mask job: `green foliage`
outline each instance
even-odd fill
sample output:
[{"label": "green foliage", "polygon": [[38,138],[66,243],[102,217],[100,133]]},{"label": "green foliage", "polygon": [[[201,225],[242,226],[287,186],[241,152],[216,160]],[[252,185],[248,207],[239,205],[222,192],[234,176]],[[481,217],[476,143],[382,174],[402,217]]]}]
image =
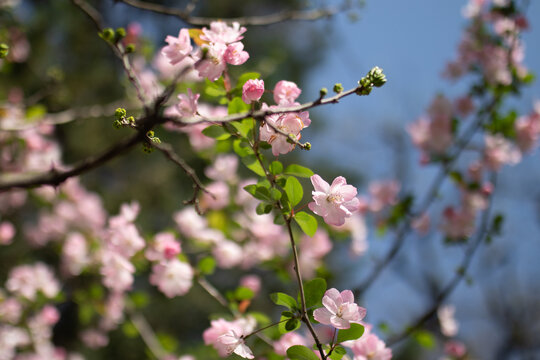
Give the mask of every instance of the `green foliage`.
[{"label": "green foliage", "polygon": [[203,275],[210,275],[214,272],[216,264],[216,260],[212,257],[211,256],[207,256],[200,260],[198,264],[197,263],[197,268],[200,274]]},{"label": "green foliage", "polygon": [[307,309],[311,307],[318,306],[317,307],[322,305],[322,298],[327,288],[326,280],[322,278],[314,278],[304,284],[304,289],[306,304]]},{"label": "green foliage", "polygon": [[292,165],[287,166],[284,172],[284,174],[288,175],[292,175],[298,177],[306,177],[304,178],[310,177],[314,175],[313,171],[306,167],[300,165],[294,164],[290,164]]},{"label": "green foliage", "polygon": [[225,130],[222,126],[217,125],[213,125],[206,128],[202,131],[203,134],[209,137],[213,138],[217,140],[224,140],[230,137],[231,135],[230,133]]},{"label": "green foliage", "polygon": [[299,307],[297,301],[292,297],[291,296],[284,293],[278,292],[270,294],[270,297],[273,302],[277,305],[284,306],[291,310],[296,311]]},{"label": "green foliage", "polygon": [[263,177],[266,175],[264,170],[263,168],[257,159],[256,155],[252,154],[254,155],[248,155],[244,156],[241,160],[242,162],[245,166],[256,174]]},{"label": "green foliage", "polygon": [[302,212],[295,213],[294,218],[296,222],[300,227],[305,234],[311,237],[314,236],[317,230],[318,226],[317,220],[311,215],[307,213],[302,211]]},{"label": "green foliage", "polygon": [[292,207],[296,206],[302,199],[303,197],[303,190],[302,186],[298,180],[294,177],[290,176],[286,181],[285,187],[284,189],[287,195],[289,200]]},{"label": "green foliage", "polygon": [[312,350],[305,346],[299,345],[295,345],[287,349],[287,357],[291,360],[319,360],[319,358]]},{"label": "green foliage", "polygon": [[282,163],[276,160],[271,163],[269,167],[269,170],[271,174],[276,175],[280,174],[283,170],[283,166]]},{"label": "green foliage", "polygon": [[349,329],[340,329],[338,333],[337,340],[338,343],[342,343],[342,342],[351,340],[355,340],[359,338],[363,335],[364,331],[365,330],[363,325],[354,323],[349,324],[351,325]]},{"label": "green foliage", "polygon": [[332,352],[329,357],[332,360],[341,360],[346,353],[346,349],[341,346],[336,346]]},{"label": "green foliage", "polygon": [[415,332],[413,336],[417,343],[422,347],[427,349],[431,349],[435,347],[436,341],[434,337],[430,332],[424,330],[420,330],[416,332]]}]

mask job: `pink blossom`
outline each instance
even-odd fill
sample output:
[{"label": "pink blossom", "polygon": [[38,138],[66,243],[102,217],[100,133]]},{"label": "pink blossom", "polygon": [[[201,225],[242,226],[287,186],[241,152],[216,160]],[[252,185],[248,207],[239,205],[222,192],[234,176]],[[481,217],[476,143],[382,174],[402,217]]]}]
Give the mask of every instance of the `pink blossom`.
[{"label": "pink blossom", "polygon": [[354,355],[353,360],[388,360],[392,358],[392,350],[385,346],[387,345],[374,334],[368,331],[365,332],[360,339],[354,341],[354,343],[352,346],[352,350]]},{"label": "pink blossom", "polygon": [[467,117],[474,110],[475,106],[473,101],[471,97],[469,96],[464,96],[455,100],[454,105],[456,113],[464,117]]},{"label": "pink blossom", "polygon": [[252,352],[250,348],[246,345],[242,336],[237,334],[234,330],[229,330],[228,332],[222,335],[217,339],[218,343],[223,344],[225,347],[228,354],[234,353],[244,358],[251,359],[255,359]]},{"label": "pink blossom", "polygon": [[239,336],[247,335],[255,330],[256,322],[251,316],[246,318],[241,318],[234,321],[228,321],[222,318],[211,321],[211,327],[207,329],[203,332],[203,337],[205,345],[212,345],[218,352],[220,356],[224,357],[230,354],[226,345],[228,345],[218,340],[221,336],[226,334],[231,330]]},{"label": "pink blossom", "polygon": [[447,355],[459,358],[463,357],[466,353],[467,351],[465,346],[462,342],[454,340],[449,340],[451,341],[447,341],[444,345],[444,350]]},{"label": "pink blossom", "polygon": [[521,161],[521,152],[511,143],[501,135],[497,134],[498,135],[486,135],[485,138],[484,160],[488,168],[494,171],[498,171],[503,165],[507,164],[514,165]]},{"label": "pink blossom", "polygon": [[229,155],[219,155],[209,167],[205,171],[205,175],[210,178],[217,181],[219,180],[224,181],[231,183],[235,183],[237,176],[238,160],[238,156],[227,154]]},{"label": "pink blossom", "polygon": [[101,257],[102,266],[100,272],[103,277],[102,281],[105,286],[110,289],[117,292],[123,292],[129,289],[133,282],[133,275],[135,271],[135,267],[127,258],[120,254],[110,250],[104,250]]},{"label": "pink blossom", "polygon": [[527,152],[532,150],[537,144],[540,137],[540,114],[534,113],[527,116],[520,117],[515,123],[516,137],[516,142],[519,149],[523,152]]},{"label": "pink blossom", "polygon": [[172,65],[175,65],[181,61],[189,55],[193,49],[191,43],[188,29],[181,29],[177,38],[170,35],[166,37],[165,41],[169,44],[162,49],[162,53],[167,57]]},{"label": "pink blossom", "polygon": [[60,290],[60,286],[53,273],[49,267],[42,263],[40,262],[33,265],[23,265],[15,267],[10,271],[6,285],[6,288],[11,292],[15,294],[26,298],[33,301],[36,297],[37,293],[40,292],[48,298],[54,298]]},{"label": "pink blossom", "polygon": [[12,223],[11,223],[7,221],[4,221],[0,223],[0,245],[10,245],[15,234],[15,228]]},{"label": "pink blossom", "polygon": [[245,82],[242,89],[242,99],[245,103],[249,104],[254,101],[258,101],[262,96],[264,92],[264,81],[259,79],[251,79]]},{"label": "pink blossom", "polygon": [[240,285],[244,287],[248,288],[254,292],[256,294],[260,291],[261,287],[261,279],[259,276],[255,275],[245,275],[247,276],[243,276],[240,280]]},{"label": "pink blossom", "polygon": [[430,218],[428,214],[429,213],[424,213],[419,216],[413,219],[411,223],[411,227],[420,234],[423,235],[427,234],[429,230],[430,226]]},{"label": "pink blossom", "polygon": [[9,323],[14,324],[18,323],[21,317],[23,311],[23,307],[20,301],[13,297],[5,298],[0,294],[0,320],[5,323]]},{"label": "pink blossom", "polygon": [[246,31],[246,27],[240,27],[240,24],[237,22],[233,22],[231,27],[222,21],[215,21],[210,24],[210,29],[203,27],[202,32],[203,33],[200,38],[211,43],[230,44],[242,40],[243,38],[242,34]]},{"label": "pink blossom", "polygon": [[397,204],[398,200],[397,196],[400,190],[400,184],[395,180],[387,180],[389,181],[372,182],[369,186],[369,191],[372,198],[370,205],[370,210],[374,212],[379,212],[387,206],[392,206]]},{"label": "pink blossom", "polygon": [[111,292],[108,297],[105,303],[105,312],[100,322],[100,328],[104,330],[113,330],[123,321],[125,304],[124,293],[120,292]]},{"label": "pink blossom", "polygon": [[222,268],[231,268],[240,264],[243,258],[243,252],[242,247],[234,242],[227,240],[219,241],[213,249],[212,252],[217,261],[218,266]]},{"label": "pink blossom", "polygon": [[339,329],[346,329],[350,328],[350,323],[357,323],[363,319],[366,314],[366,310],[354,303],[354,296],[351,290],[345,290],[340,293],[337,289],[333,288],[326,291],[322,301],[324,308],[319,308],[314,311],[313,316],[319,322],[326,325],[331,325]]},{"label": "pink blossom", "polygon": [[189,88],[187,89],[188,94],[179,94],[177,98],[181,101],[176,105],[179,115],[183,117],[195,117],[197,113],[197,109],[198,105],[197,102],[201,94],[193,94],[191,89]]},{"label": "pink blossom", "polygon": [[474,214],[467,209],[463,209],[457,210],[452,207],[447,207],[443,213],[444,220],[441,226],[441,230],[449,239],[454,240],[458,240],[469,237],[474,231],[475,225],[475,218]]},{"label": "pink blossom", "polygon": [[101,348],[107,345],[109,340],[107,336],[103,331],[95,329],[87,329],[81,333],[81,339],[85,345],[93,349]]},{"label": "pink blossom", "polygon": [[[300,131],[311,123],[308,112],[303,112],[299,113],[291,113],[270,115],[265,118],[265,124],[260,129],[260,139],[267,142],[272,145],[272,152],[274,156],[278,156],[280,154],[285,154],[293,150],[295,146],[295,143],[290,143],[288,137],[284,135],[275,132],[274,127],[288,134],[297,140],[301,139]],[[266,108],[264,103],[262,109]]]},{"label": "pink blossom", "polygon": [[229,186],[225,182],[221,181],[217,181],[210,184],[206,187],[207,192],[203,192],[200,201],[200,207],[205,210],[208,209],[217,210],[221,209],[225,207],[229,204]]},{"label": "pink blossom", "polygon": [[186,294],[192,286],[192,281],[194,274],[193,269],[187,264],[176,259],[173,259],[166,262],[162,262],[153,266],[152,269],[152,273],[150,276],[150,283],[154,285],[169,298]]},{"label": "pink blossom", "polygon": [[84,267],[88,264],[90,260],[88,256],[88,247],[85,239],[83,235],[77,232],[77,233],[69,233],[62,248],[62,268],[71,275],[79,275]]},{"label": "pink blossom", "polygon": [[50,326],[52,326],[57,323],[60,318],[60,314],[57,309],[53,306],[49,305],[45,305],[39,314],[39,316],[43,322],[44,323]]},{"label": "pink blossom", "polygon": [[455,306],[451,305],[441,305],[437,310],[437,314],[439,321],[442,334],[448,337],[453,337],[457,335],[459,327],[459,325],[454,316],[455,312]]},{"label": "pink blossom", "polygon": [[153,261],[164,261],[172,259],[181,252],[181,246],[172,233],[168,232],[163,232],[155,235],[153,244],[147,248],[145,252],[145,256],[148,260]]},{"label": "pink blossom", "polygon": [[301,89],[293,82],[282,80],[275,85],[274,91],[273,89],[274,95],[274,101],[279,105],[292,105],[301,93]]},{"label": "pink blossom", "polygon": [[274,350],[278,355],[287,356],[286,352],[288,348],[295,345],[299,345],[308,346],[306,339],[302,336],[295,332],[288,332],[282,336],[279,340],[273,343]]},{"label": "pink blossom", "polygon": [[334,179],[331,186],[318,175],[314,175],[310,178],[315,190],[312,193],[314,202],[308,204],[309,208],[316,214],[322,217],[327,224],[339,226],[344,224],[346,218],[352,216],[353,212],[358,211],[360,204],[360,200],[356,197],[357,191],[355,187],[346,183],[346,179],[340,176]]},{"label": "pink blossom", "polygon": [[207,228],[208,225],[206,219],[197,213],[197,212],[193,206],[189,206],[177,212],[173,216],[174,220],[182,234],[183,234],[187,237],[194,237],[201,231]]},{"label": "pink blossom", "polygon": [[300,240],[300,253],[308,256],[315,259],[319,259],[323,257],[331,251],[332,247],[332,243],[327,232],[323,229],[319,229],[312,238],[306,235],[303,235]]},{"label": "pink blossom", "polygon": [[208,80],[213,81],[217,80],[221,75],[226,68],[226,62],[224,58],[225,54],[227,50],[227,45],[220,43],[210,43],[212,44],[202,46],[206,49],[205,58],[201,60],[196,64],[196,68],[200,76],[208,78]]},{"label": "pink blossom", "polygon": [[240,65],[244,63],[248,60],[249,56],[247,52],[243,50],[244,46],[241,42],[237,42],[227,46],[223,56],[224,60],[229,64],[234,65]]}]

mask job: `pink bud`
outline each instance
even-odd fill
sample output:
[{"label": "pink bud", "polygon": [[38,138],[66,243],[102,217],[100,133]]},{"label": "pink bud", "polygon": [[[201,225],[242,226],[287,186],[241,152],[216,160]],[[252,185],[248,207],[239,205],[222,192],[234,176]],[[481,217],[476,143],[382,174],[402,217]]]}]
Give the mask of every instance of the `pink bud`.
[{"label": "pink bud", "polygon": [[249,104],[254,101],[258,101],[264,93],[264,81],[257,79],[250,79],[243,85],[242,94],[242,99],[245,103]]}]

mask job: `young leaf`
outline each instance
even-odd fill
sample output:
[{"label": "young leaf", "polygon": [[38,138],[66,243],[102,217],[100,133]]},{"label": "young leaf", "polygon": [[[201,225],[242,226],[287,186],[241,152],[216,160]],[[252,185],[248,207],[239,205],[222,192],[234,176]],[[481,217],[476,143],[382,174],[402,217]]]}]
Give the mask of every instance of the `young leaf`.
[{"label": "young leaf", "polygon": [[363,335],[364,331],[364,326],[360,324],[353,323],[349,324],[351,325],[349,329],[340,329],[338,333],[337,342],[340,343],[350,340],[355,340],[359,338]]},{"label": "young leaf", "polygon": [[319,360],[319,358],[312,350],[305,346],[299,345],[295,345],[287,349],[287,357],[292,360]]},{"label": "young leaf", "polygon": [[300,321],[299,320],[295,318],[292,318],[286,322],[285,325],[285,329],[288,331],[293,331],[297,329],[300,325]]},{"label": "young leaf", "polygon": [[313,216],[308,214],[305,212],[299,212],[295,214],[294,219],[296,222],[300,227],[305,234],[311,237],[316,233],[318,225],[317,221]]},{"label": "young leaf", "polygon": [[285,306],[286,307],[291,310],[295,310],[298,306],[296,300],[292,297],[284,293],[278,292],[270,294],[270,297],[273,302],[277,305]]},{"label": "young leaf", "polygon": [[286,167],[284,174],[291,175],[299,177],[310,177],[314,175],[313,171],[306,167],[304,167],[300,165],[294,164],[292,164]]},{"label": "young leaf", "polygon": [[224,140],[230,137],[231,136],[223,127],[216,125],[212,125],[202,130],[202,133],[207,136],[213,138],[217,140]]},{"label": "young leaf", "polygon": [[249,138],[250,133],[254,127],[254,121],[252,118],[248,118],[240,121],[236,121],[229,123],[245,138]]},{"label": "young leaf", "polygon": [[208,256],[200,260],[197,266],[199,271],[202,275],[209,275],[213,273],[216,265],[216,260],[212,257]]},{"label": "young leaf", "polygon": [[240,157],[244,157],[249,155],[253,155],[254,153],[253,151],[246,142],[241,139],[235,139],[233,143],[233,148],[236,154],[240,156]]},{"label": "young leaf", "polygon": [[345,354],[346,354],[346,350],[341,346],[336,346],[333,351],[329,357],[329,359],[334,360],[338,360],[342,359]]},{"label": "young leaf", "polygon": [[255,173],[260,176],[265,176],[265,174],[264,170],[260,164],[257,160],[255,155],[248,155],[244,157],[241,160],[244,165]]},{"label": "young leaf", "polygon": [[303,190],[302,186],[298,180],[294,177],[290,176],[287,180],[285,186],[285,190],[288,196],[291,206],[295,206],[302,200],[303,194]]},{"label": "young leaf", "polygon": [[304,284],[304,290],[306,301],[306,307],[316,306],[320,305],[325,292],[327,288],[326,280],[322,278],[316,278],[311,280]]},{"label": "young leaf", "polygon": [[275,175],[279,174],[283,171],[283,167],[282,163],[276,160],[271,163],[269,167],[270,172]]},{"label": "young leaf", "polygon": [[238,82],[236,88],[240,89],[241,90],[244,84],[249,80],[255,79],[259,79],[261,75],[259,73],[255,72],[249,72],[243,74],[239,77]]},{"label": "young leaf", "polygon": [[234,97],[230,102],[228,106],[228,114],[234,114],[246,112],[250,109],[249,105],[244,102],[240,97]]}]

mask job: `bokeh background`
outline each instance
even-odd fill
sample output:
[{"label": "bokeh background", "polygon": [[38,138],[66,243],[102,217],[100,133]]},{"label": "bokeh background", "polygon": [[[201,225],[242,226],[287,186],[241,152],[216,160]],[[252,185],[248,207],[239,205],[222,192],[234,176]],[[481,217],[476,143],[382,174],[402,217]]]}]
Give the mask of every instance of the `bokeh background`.
[{"label": "bokeh background", "polygon": [[[336,105],[311,110],[312,126],[304,131],[303,138],[313,145],[312,151],[288,155],[331,177],[342,174],[364,194],[370,181],[397,178],[404,192],[412,191],[420,197],[436,172],[436,168],[419,166],[419,153],[413,147],[404,127],[421,116],[435,95],[441,92],[451,97],[463,94],[467,88],[467,81],[452,83],[440,77],[446,62],[454,58],[466,21],[460,12],[466,1],[411,0],[407,1],[368,0],[354,3],[350,11],[313,22],[291,22],[248,30],[243,41],[251,57],[244,68],[260,71],[268,85],[282,79],[296,81],[303,90],[300,101],[316,99],[322,86],[331,89],[336,81],[350,89],[373,66],[383,67],[388,83],[367,97],[346,98]],[[503,234],[481,248],[470,269],[467,278],[446,301],[456,306],[456,317],[461,326],[457,338],[466,344],[475,359],[540,359],[540,171],[539,154],[536,150],[515,167],[505,167],[499,178],[494,210],[504,212],[506,218]],[[40,105],[53,112],[94,104],[109,104],[125,97],[127,86],[118,63],[86,17],[67,0],[28,0],[21,2],[14,14],[0,13],[1,32],[12,25],[21,24],[31,46],[31,55],[26,62],[10,64],[11,68],[0,73],[0,95],[4,98],[13,85],[23,88],[26,96],[38,94]],[[398,331],[416,318],[430,303],[433,290],[450,278],[463,253],[463,246],[444,246],[442,235],[434,231],[424,236],[410,236],[396,258],[360,302],[368,309],[368,321],[375,325],[382,337],[389,331]],[[181,200],[191,197],[191,187],[183,173],[160,157],[134,152],[82,177],[82,181],[91,190],[102,194],[108,211],[113,215],[123,201],[138,200],[143,207],[139,223],[147,234],[173,225],[170,214],[181,207]],[[213,357],[200,346],[200,334],[208,325],[208,314],[221,311],[200,289],[193,288],[187,297],[170,301],[158,297],[145,311],[155,327],[169,334],[167,342],[204,359]],[[162,46],[166,35],[176,35],[185,24],[175,18],[144,12],[110,0],[89,1],[100,10],[111,28],[139,22],[146,41],[139,50],[149,59]],[[64,145],[64,162],[72,163],[122,137],[122,133],[113,130],[107,117],[74,122],[58,127],[56,135]],[[348,256],[346,244],[338,245],[329,258],[333,287],[348,288],[359,284],[390,245],[391,236],[378,236],[372,225],[368,231],[369,252],[360,259]],[[196,14],[224,18],[246,15],[271,13],[282,9],[301,8],[307,4],[294,0],[214,0],[199,2]],[[540,2],[529,1],[527,13],[531,27],[523,38],[526,44],[526,65],[535,73],[540,73]],[[111,346],[88,358],[145,359],[144,347],[138,340],[127,338],[120,329],[111,339]],[[395,359],[436,359],[441,353],[440,346],[423,348],[414,341],[405,341],[394,349]],[[533,102],[540,99],[540,83],[535,83],[508,105],[524,114],[530,112]],[[189,150],[185,136],[162,135],[201,173],[205,162]],[[32,251],[20,246],[6,251],[0,248],[0,280],[4,280],[15,256],[34,257]],[[72,334],[77,325],[76,314],[68,325],[64,324],[56,330],[56,341],[69,346],[77,346]],[[447,183],[431,212],[437,215],[457,194]],[[229,271],[213,275],[225,290],[239,274]],[[277,279],[266,277],[269,291],[282,290]],[[265,298],[253,305],[264,312],[273,307]],[[182,1],[154,1],[172,6],[184,6]],[[63,314],[76,313],[71,304],[64,304]],[[30,210],[18,219],[24,223],[33,217]],[[322,6],[339,2],[319,1],[307,5]],[[426,324],[437,335],[437,321]],[[145,284],[138,284],[138,290],[154,291]]]}]

